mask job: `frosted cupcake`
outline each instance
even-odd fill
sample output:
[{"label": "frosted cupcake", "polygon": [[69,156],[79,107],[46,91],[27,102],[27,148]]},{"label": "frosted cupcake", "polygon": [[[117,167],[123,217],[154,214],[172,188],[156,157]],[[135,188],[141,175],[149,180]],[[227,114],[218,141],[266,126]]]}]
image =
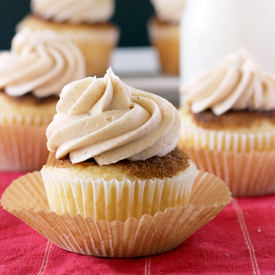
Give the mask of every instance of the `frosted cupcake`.
[{"label": "frosted cupcake", "polygon": [[186,204],[196,172],[196,167],[181,150],[176,147],[180,134],[180,119],[176,109],[167,101],[155,95],[134,89],[127,86],[109,70],[104,78],[98,79],[90,77],[67,85],[62,92],[57,107],[57,113],[47,130],[48,148],[51,153],[48,161],[42,170],[42,174],[51,210],[59,214],[68,213],[73,216],[79,214],[99,219],[114,220],[125,220],[129,217],[139,218],[143,214],[153,215],[158,211],[181,204]]},{"label": "frosted cupcake", "polygon": [[184,9],[186,0],[151,0],[151,1],[155,8],[156,12],[156,16],[151,21],[149,25],[149,30],[151,39],[153,44],[156,48],[158,52],[162,70],[166,73],[170,74],[179,75],[179,54],[180,50],[179,27],[181,15]]},{"label": "frosted cupcake", "polygon": [[63,90],[57,106],[57,113],[47,130],[48,146],[50,153],[48,161],[41,171],[28,174],[12,182],[5,192],[1,200],[3,208],[24,221],[52,242],[65,250],[86,255],[106,257],[132,257],[153,255],[176,248],[192,234],[218,214],[231,200],[231,195],[227,186],[222,180],[210,174],[197,171],[196,166],[177,145],[180,134],[180,118],[176,109],[167,101],[158,96],[127,86],[109,69],[104,78],[94,78],[90,77],[68,84]]},{"label": "frosted cupcake", "polygon": [[19,24],[18,29],[27,28],[34,30],[50,30],[62,37],[71,40],[77,44],[81,51],[86,61],[86,69],[88,75],[103,75],[108,67],[109,65],[112,51],[118,40],[118,31],[116,27],[108,21],[112,16],[114,12],[114,0],[60,0],[56,1],[50,0],[32,0],[31,7],[33,14],[28,16]]},{"label": "frosted cupcake", "polygon": [[12,42],[11,51],[0,54],[0,153],[0,170],[16,170],[27,171],[41,168],[46,161],[48,153],[46,146],[45,130],[55,114],[55,108],[58,96],[63,86],[67,83],[85,76],[85,63],[82,55],[78,48],[72,43],[47,32],[32,33],[28,31],[22,31],[15,36]]},{"label": "frosted cupcake", "polygon": [[[170,208],[187,205],[197,171],[196,167],[188,158],[182,150],[176,147],[180,134],[180,118],[176,109],[167,101],[155,95],[126,86],[110,69],[104,78],[94,78],[90,77],[67,85],[62,92],[57,107],[57,113],[47,130],[48,148],[51,153],[47,163],[41,171],[42,176],[49,204],[50,210],[60,215],[68,213],[72,217],[79,215],[83,217],[110,222],[115,221],[125,222],[130,218],[139,219],[145,215],[153,216],[158,212]],[[147,254],[142,250],[140,255]]]},{"label": "frosted cupcake", "polygon": [[183,127],[182,132],[181,145],[200,168],[214,173],[224,179],[229,185],[234,195],[239,196],[253,196],[267,194],[275,192],[275,177],[273,172],[275,160],[275,77],[264,73],[249,54],[244,51],[240,51],[227,57],[211,71],[205,72],[194,78],[181,89],[184,96],[184,103],[181,112]]}]

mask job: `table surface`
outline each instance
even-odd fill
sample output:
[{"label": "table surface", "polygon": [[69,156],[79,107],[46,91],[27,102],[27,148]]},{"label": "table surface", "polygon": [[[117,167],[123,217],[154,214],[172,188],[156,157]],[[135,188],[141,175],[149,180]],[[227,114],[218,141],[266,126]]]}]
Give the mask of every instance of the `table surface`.
[{"label": "table surface", "polygon": [[[64,251],[45,239],[31,228],[15,217],[0,208],[0,274],[132,274],[143,274],[147,275],[160,274],[267,274],[275,274],[275,195],[258,198],[236,199],[221,213],[217,217],[202,228],[175,250],[156,256],[132,259],[105,259],[88,256],[82,256]],[[0,172],[0,197],[11,181],[23,174]]]}]

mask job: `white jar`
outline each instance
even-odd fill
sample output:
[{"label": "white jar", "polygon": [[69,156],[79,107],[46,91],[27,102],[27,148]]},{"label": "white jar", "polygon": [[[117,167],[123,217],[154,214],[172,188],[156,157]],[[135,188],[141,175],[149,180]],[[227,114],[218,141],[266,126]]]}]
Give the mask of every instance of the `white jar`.
[{"label": "white jar", "polygon": [[275,0],[188,0],[186,8],[182,16],[181,27],[181,84],[192,76],[204,69],[210,69],[227,54],[235,51],[242,47],[248,50],[264,68],[265,71],[275,73]]}]

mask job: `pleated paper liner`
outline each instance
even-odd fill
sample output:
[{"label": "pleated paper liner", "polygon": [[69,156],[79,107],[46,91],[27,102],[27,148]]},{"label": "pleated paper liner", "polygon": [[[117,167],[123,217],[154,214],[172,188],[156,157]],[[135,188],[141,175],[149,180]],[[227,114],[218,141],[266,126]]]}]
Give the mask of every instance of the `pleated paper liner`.
[{"label": "pleated paper liner", "polygon": [[[88,39],[82,42],[78,39],[77,33],[73,40],[77,44],[81,51],[85,59],[86,63],[86,67],[87,75],[104,76],[110,64],[112,53],[117,42],[118,35],[118,31],[115,29],[111,29],[111,32],[109,32],[109,37],[105,37],[104,33],[102,38],[96,38]],[[100,34],[97,35],[100,37]]]},{"label": "pleated paper liner", "polygon": [[184,146],[181,146],[193,161],[195,162],[199,169],[212,173],[223,179],[229,186],[233,195],[241,197],[244,196],[254,196],[265,195],[275,193],[275,175],[274,171],[275,163],[275,150],[268,152],[256,152],[258,151],[247,153],[221,152],[213,150],[199,149],[195,149]]},{"label": "pleated paper liner", "polygon": [[131,257],[151,255],[168,251],[178,246],[191,235],[201,227],[217,215],[231,200],[230,192],[227,186],[223,181],[216,177],[207,173],[199,172],[194,183],[189,204],[185,207],[180,207],[168,208],[163,211],[157,212],[154,216],[148,215],[144,215],[139,219],[133,218],[129,218],[124,222],[117,220],[109,222],[105,220],[98,220],[91,218],[85,218],[80,215],[73,217],[67,214],[63,215],[58,215],[50,211],[47,202],[46,194],[40,173],[36,172],[22,177],[14,181],[6,190],[1,200],[1,203],[4,209],[21,219],[45,237],[61,248],[65,250],[86,255],[90,255],[106,257]]},{"label": "pleated paper liner", "polygon": [[79,214],[85,217],[92,217],[98,220],[105,220],[109,221],[116,220],[124,221],[129,217],[133,217],[138,219],[145,214],[153,215],[159,211],[163,211],[167,208],[179,205],[185,206],[188,202],[197,170],[192,162],[189,167],[174,177],[162,179],[147,179],[143,180],[135,179],[128,179],[118,180],[116,179],[106,180],[102,178],[96,179],[92,179],[92,173],[84,176],[79,176],[79,171],[71,172],[68,169],[66,175],[64,175],[64,169],[49,167],[44,167],[41,172],[48,199],[50,209],[57,214],[69,213],[72,217]]},{"label": "pleated paper liner", "polygon": [[150,22],[148,27],[149,29],[150,38],[158,53],[162,69],[162,71],[169,74],[178,75],[179,73],[179,54],[180,49],[179,32],[179,25],[175,24],[171,24],[160,22],[157,19],[153,18]]},{"label": "pleated paper liner", "polygon": [[48,155],[48,151],[46,145],[47,140],[45,134],[47,126],[45,125],[38,126],[34,125],[0,125],[0,170],[7,171],[28,171],[39,170],[46,162]]},{"label": "pleated paper liner", "polygon": [[185,146],[191,148],[203,149],[219,151],[224,151],[238,153],[246,153],[254,151],[270,151],[275,150],[275,131],[260,129],[256,132],[251,132],[248,127],[247,132],[230,131],[214,130],[210,130],[201,127],[196,124],[192,119],[192,115],[185,114],[186,110],[182,109],[180,110],[182,121],[182,138],[181,143]]}]

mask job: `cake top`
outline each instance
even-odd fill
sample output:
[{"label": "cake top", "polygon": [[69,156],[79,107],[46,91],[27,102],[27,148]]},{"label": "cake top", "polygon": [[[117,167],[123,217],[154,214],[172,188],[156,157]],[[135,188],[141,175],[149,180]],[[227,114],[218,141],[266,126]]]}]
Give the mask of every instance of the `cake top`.
[{"label": "cake top", "polygon": [[76,164],[72,164],[69,159],[59,160],[56,159],[53,153],[50,153],[45,167],[50,168],[50,167],[59,168],[74,168],[74,171],[84,176],[92,177],[94,180],[102,178],[106,180],[112,180],[114,177],[118,180],[122,180],[126,178],[132,180],[137,179],[142,180],[146,180],[158,178],[158,179],[173,178],[187,169],[194,169],[195,165],[190,160],[183,150],[176,147],[173,151],[162,157],[153,157],[144,161],[135,161],[123,160],[113,164],[102,166],[100,166],[92,159],[88,161]]},{"label": "cake top", "polygon": [[266,111],[275,110],[275,77],[263,72],[251,56],[245,50],[239,50],[239,51],[226,57],[210,71],[202,73],[190,80],[191,81],[182,87],[182,93],[185,94],[184,101],[191,106],[191,111],[194,113],[199,113],[209,109],[216,115],[221,115],[231,110],[247,110]]},{"label": "cake top", "polygon": [[182,13],[186,4],[186,0],[151,0],[152,3],[156,11],[158,18],[164,21],[172,23],[179,23],[181,18]]},{"label": "cake top", "polygon": [[47,130],[48,143],[47,143],[49,151],[55,153],[56,159],[61,159],[68,156],[73,164],[80,163],[92,158],[100,165],[105,165],[118,162],[125,159],[133,161],[143,161],[155,156],[161,157],[166,155],[172,151],[176,146],[179,140],[181,123],[179,115],[175,107],[166,100],[156,95],[130,87],[125,84],[109,69],[104,78],[89,77],[69,84],[62,91],[57,107],[57,113]]},{"label": "cake top", "polygon": [[112,16],[114,12],[114,0],[32,0],[31,8],[34,13],[43,18],[48,20],[52,20],[56,22],[83,23],[96,23],[108,21]]},{"label": "cake top", "polygon": [[60,38],[56,35],[47,31],[32,32],[26,29],[16,34],[12,42],[11,51],[0,54],[0,89],[3,89],[8,95],[15,96],[21,96],[30,93],[39,98],[47,97],[51,95],[58,95],[66,84],[74,80],[82,78],[86,75],[85,68],[85,61],[78,47],[72,42]]}]

